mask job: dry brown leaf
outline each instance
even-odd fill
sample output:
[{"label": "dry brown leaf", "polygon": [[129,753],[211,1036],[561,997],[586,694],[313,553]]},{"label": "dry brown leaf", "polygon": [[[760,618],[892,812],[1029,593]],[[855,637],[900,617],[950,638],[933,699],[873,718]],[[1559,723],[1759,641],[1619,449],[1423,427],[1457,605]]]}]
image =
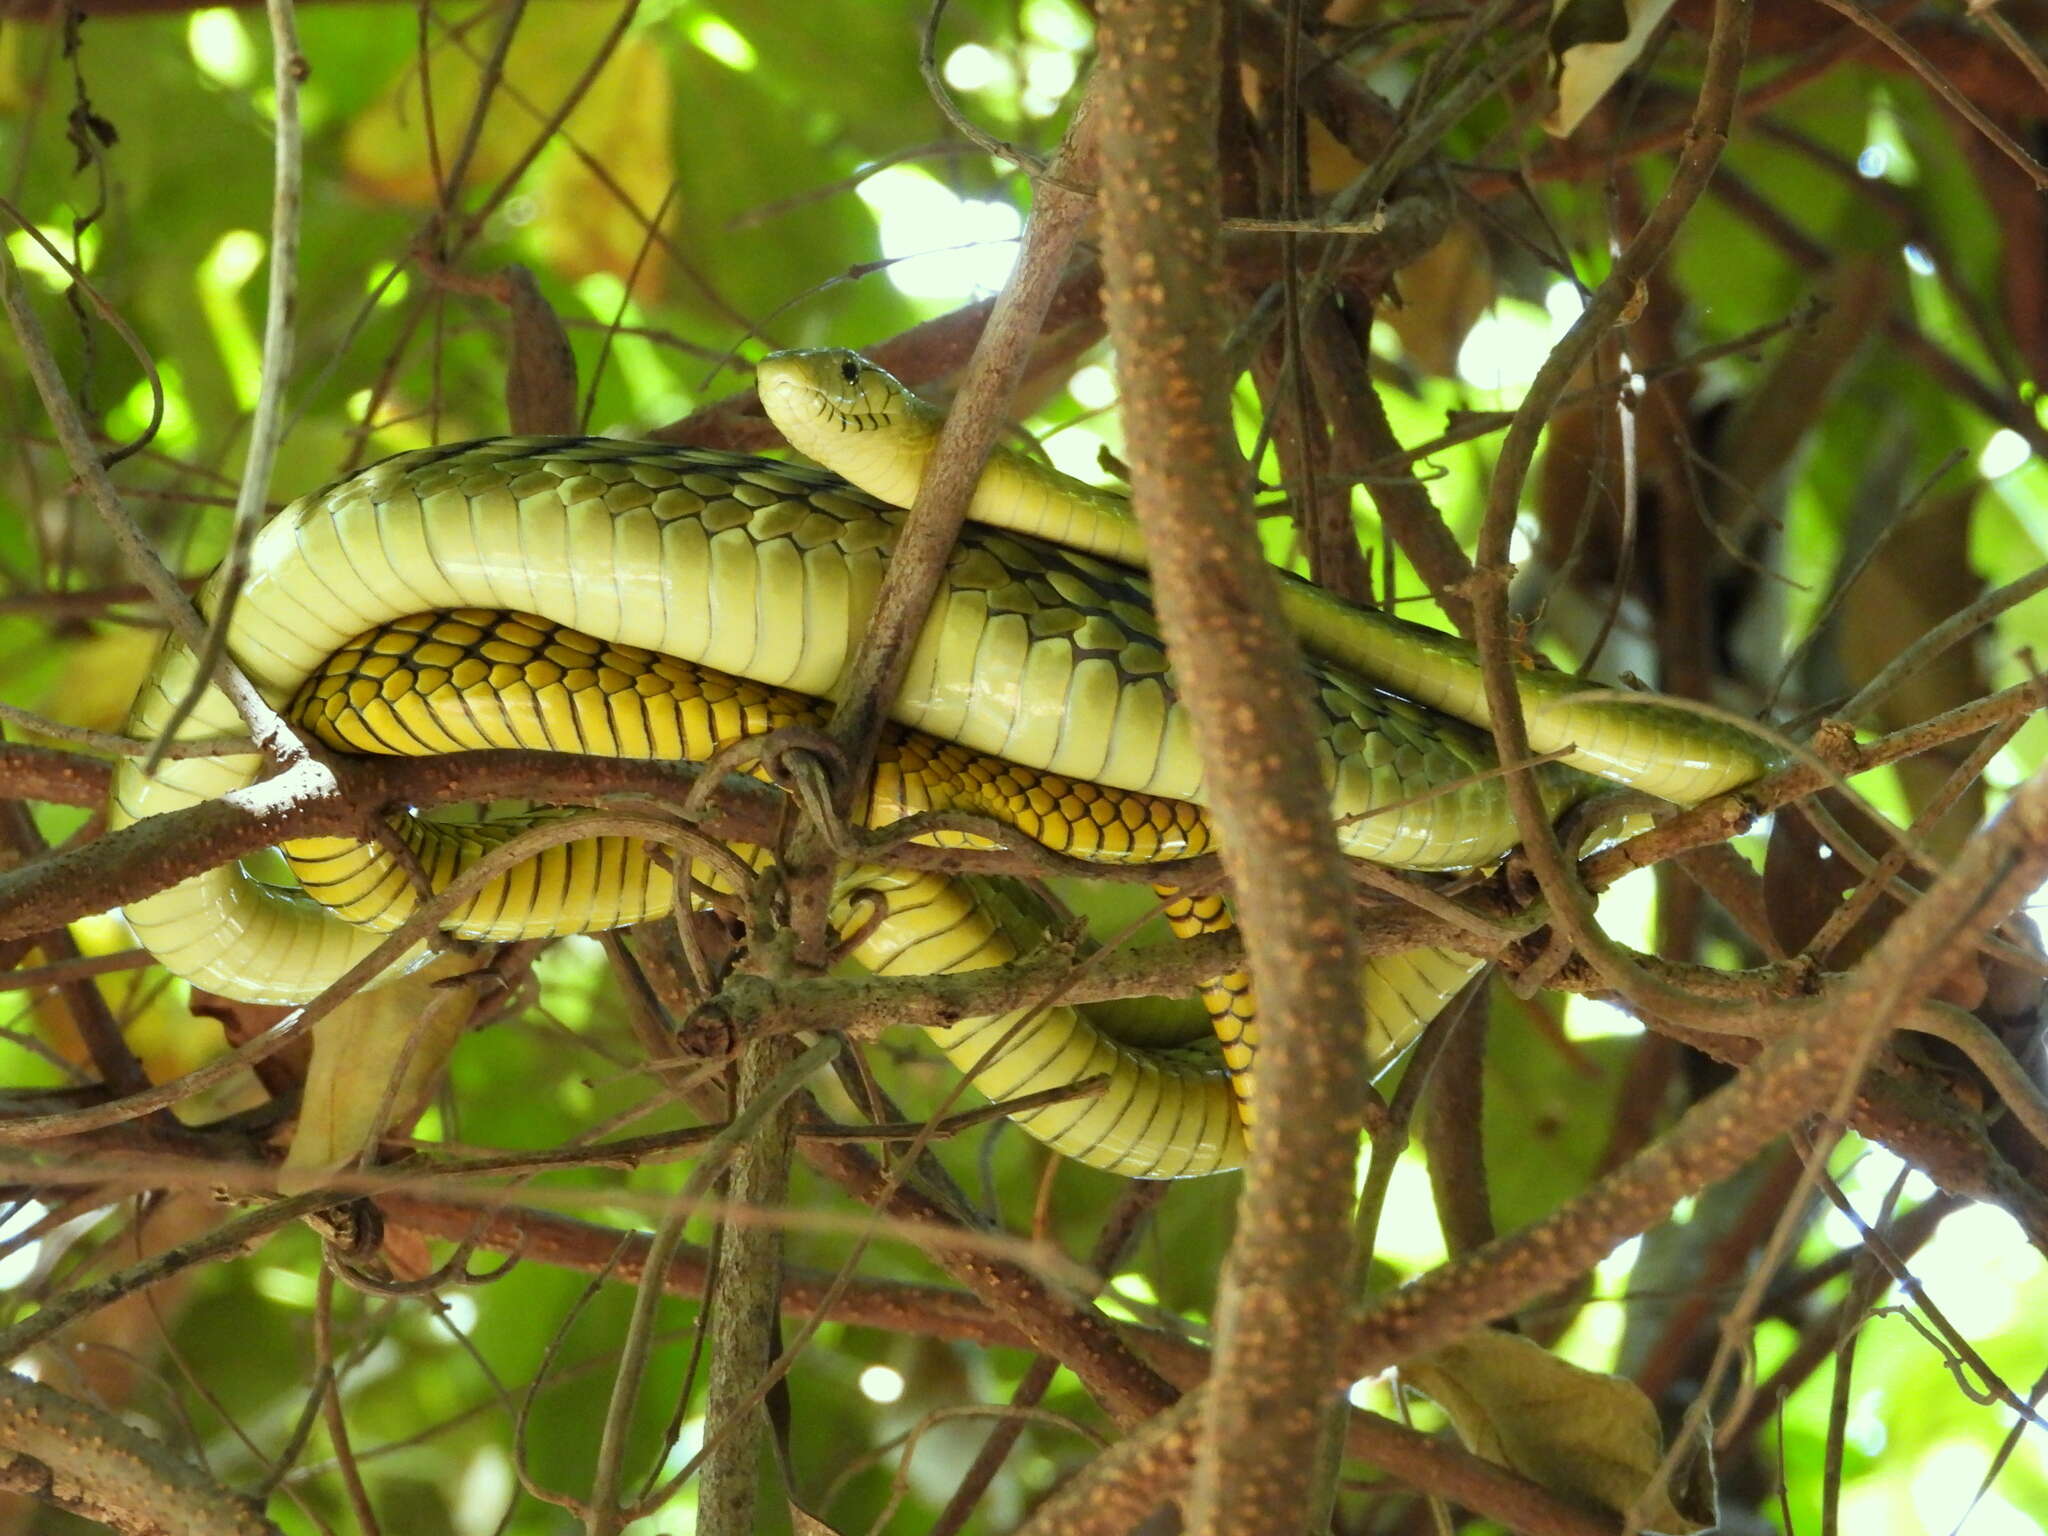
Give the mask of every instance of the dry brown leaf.
[{"label": "dry brown leaf", "polygon": [[1856,881],[1856,873],[1846,860],[1833,856],[1806,817],[1790,809],[1773,817],[1762,878],[1765,909],[1774,938],[1785,954],[1799,954],[1816,935]]},{"label": "dry brown leaf", "polygon": [[[1569,571],[1572,586],[1597,595],[1618,576],[1621,556],[1623,489],[1618,421],[1612,402],[1590,396],[1554,409],[1546,425],[1541,458],[1536,471],[1535,511],[1540,531],[1537,558],[1548,572]],[[1591,390],[1596,381],[1596,362],[1611,376],[1612,363],[1595,357],[1576,370],[1567,391]],[[1639,579],[1643,564],[1639,550],[1632,576]]]},{"label": "dry brown leaf", "polygon": [[[1933,499],[1922,513],[1894,529],[1843,600],[1838,646],[1841,664],[1850,686],[1861,687],[1909,643],[1981,596],[1985,584],[1969,560],[1971,507],[1982,483],[1973,480],[1961,490]],[[1876,710],[1873,724],[1886,731],[1905,728],[1991,691],[1979,647],[1967,642],[1953,646],[1894,689]],[[1897,769],[1914,812],[1927,804],[1975,743],[1963,741],[1901,761]],[[1952,854],[1983,815],[1981,786],[1965,791],[1956,808],[1935,824],[1927,840],[1937,854]]]},{"label": "dry brown leaf", "polygon": [[580,428],[576,359],[564,327],[527,268],[513,263],[501,271],[510,323],[510,341],[506,385],[507,414],[510,431],[522,435],[574,435]]},{"label": "dry brown leaf", "polygon": [[838,1529],[812,1514],[793,1501],[789,1501],[788,1507],[794,1536],[842,1536]]},{"label": "dry brown leaf", "polygon": [[1775,507],[1779,487],[1789,478],[1803,443],[1822,419],[1838,382],[1897,298],[1899,262],[1888,252],[1846,256],[1818,289],[1819,312],[1778,346],[1768,370],[1736,407],[1714,442],[1714,474],[1702,477],[1708,517],[1737,542]]}]

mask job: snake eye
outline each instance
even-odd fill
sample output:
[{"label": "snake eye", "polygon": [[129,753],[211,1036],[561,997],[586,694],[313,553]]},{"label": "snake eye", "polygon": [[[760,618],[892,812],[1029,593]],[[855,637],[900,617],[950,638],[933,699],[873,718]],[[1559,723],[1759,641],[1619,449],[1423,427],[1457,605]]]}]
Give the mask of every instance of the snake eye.
[{"label": "snake eye", "polygon": [[860,366],[855,360],[848,358],[842,362],[840,371],[843,381],[849,385],[857,384],[860,374]]}]

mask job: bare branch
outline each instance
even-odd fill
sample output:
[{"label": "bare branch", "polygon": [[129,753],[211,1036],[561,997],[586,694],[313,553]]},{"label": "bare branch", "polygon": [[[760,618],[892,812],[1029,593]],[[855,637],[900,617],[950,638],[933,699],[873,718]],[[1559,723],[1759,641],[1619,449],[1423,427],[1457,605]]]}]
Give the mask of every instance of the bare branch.
[{"label": "bare branch", "polygon": [[127,1536],[279,1536],[279,1529],[255,1508],[117,1417],[19,1376],[0,1371],[0,1484],[55,1504]]},{"label": "bare branch", "polygon": [[1262,556],[1230,415],[1215,149],[1221,68],[1217,8],[1158,0],[1120,0],[1100,6],[1104,131],[1102,190],[1107,308],[1124,404],[1134,503],[1151,559],[1159,618],[1206,773],[1207,801],[1218,827],[1261,1012],[1255,1125],[1238,1228],[1218,1302],[1217,1386],[1200,1431],[1201,1458],[1189,1526],[1204,1533],[1302,1527],[1319,1503],[1316,1451],[1335,1400],[1316,1361],[1348,1299],[1351,1239],[1346,1208],[1331,1192],[1350,1188],[1366,1100],[1355,943],[1340,913],[1347,885],[1312,744],[1300,656]]}]

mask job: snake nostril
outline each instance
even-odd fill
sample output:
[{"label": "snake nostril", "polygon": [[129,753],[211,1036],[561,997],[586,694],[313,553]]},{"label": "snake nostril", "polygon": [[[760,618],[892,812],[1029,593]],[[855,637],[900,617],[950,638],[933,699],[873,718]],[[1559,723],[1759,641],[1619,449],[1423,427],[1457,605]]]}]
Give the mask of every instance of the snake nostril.
[{"label": "snake nostril", "polygon": [[842,362],[840,371],[842,379],[846,384],[851,385],[858,382],[860,372],[859,365],[853,360],[849,358]]}]

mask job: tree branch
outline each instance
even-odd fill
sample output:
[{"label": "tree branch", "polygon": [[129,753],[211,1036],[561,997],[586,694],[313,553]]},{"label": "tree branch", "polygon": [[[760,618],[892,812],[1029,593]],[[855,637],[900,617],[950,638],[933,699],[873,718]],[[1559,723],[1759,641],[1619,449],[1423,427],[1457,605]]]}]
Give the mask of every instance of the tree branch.
[{"label": "tree branch", "polygon": [[1350,1246],[1347,1202],[1331,1193],[1350,1188],[1365,1105],[1356,947],[1342,915],[1347,885],[1311,738],[1302,664],[1260,549],[1230,414],[1216,150],[1221,65],[1216,7],[1165,0],[1112,0],[1099,8],[1104,127],[1102,201],[1108,322],[1119,368],[1135,508],[1150,551],[1160,624],[1201,758],[1262,1013],[1255,1126],[1236,1236],[1218,1300],[1218,1360],[1189,1525],[1203,1533],[1300,1528],[1317,1505],[1316,1449],[1335,1400],[1317,1360],[1347,1302]]},{"label": "tree branch", "polygon": [[1403,1286],[1361,1319],[1342,1353],[1344,1381],[1369,1375],[1513,1311],[1591,1266],[1618,1244],[1663,1219],[1677,1200],[1729,1175],[1804,1116],[1826,1111],[1846,1085],[1861,1081],[1871,1043],[1936,985],[1954,954],[2002,921],[2048,876],[2048,770],[2016,789],[2002,817],[1964,848],[1947,875],[1905,912],[1830,1003],[1766,1049],[1731,1082],[1691,1108],[1663,1138],[1545,1219]]},{"label": "tree branch", "polygon": [[279,1536],[279,1529],[255,1507],[227,1490],[160,1444],[112,1415],[11,1373],[0,1372],[0,1484],[45,1500],[127,1536]]}]

